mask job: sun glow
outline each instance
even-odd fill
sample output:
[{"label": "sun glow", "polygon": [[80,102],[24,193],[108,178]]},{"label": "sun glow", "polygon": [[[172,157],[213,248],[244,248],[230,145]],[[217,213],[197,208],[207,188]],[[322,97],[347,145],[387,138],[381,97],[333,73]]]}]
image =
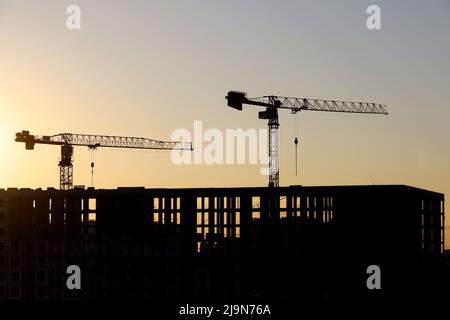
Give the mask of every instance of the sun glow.
[{"label": "sun glow", "polygon": [[[11,144],[13,140],[13,135],[14,130],[12,128],[6,115],[5,111],[9,107],[4,103],[0,101],[0,179],[4,180],[8,174],[11,168]],[[0,183],[1,186],[1,180]]]}]

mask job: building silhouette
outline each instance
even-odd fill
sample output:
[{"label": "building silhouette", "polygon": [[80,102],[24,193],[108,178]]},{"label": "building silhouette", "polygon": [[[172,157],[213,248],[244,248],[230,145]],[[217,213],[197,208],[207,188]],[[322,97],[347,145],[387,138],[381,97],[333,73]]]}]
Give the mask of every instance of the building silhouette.
[{"label": "building silhouette", "polygon": [[[444,194],[402,185],[358,186],[251,188],[149,189],[139,188],[119,188],[115,190],[79,189],[65,191],[52,189],[45,190],[17,189],[0,190],[0,300],[112,300],[116,299],[190,301],[292,301],[297,300],[323,302],[350,299],[394,299],[400,295],[415,298],[428,288],[427,297],[431,297],[436,284],[441,280],[442,257],[444,250]],[[82,290],[68,290],[66,286],[66,267],[77,264],[82,270]],[[371,265],[378,265],[382,273],[382,290],[367,290],[367,267]]]}]

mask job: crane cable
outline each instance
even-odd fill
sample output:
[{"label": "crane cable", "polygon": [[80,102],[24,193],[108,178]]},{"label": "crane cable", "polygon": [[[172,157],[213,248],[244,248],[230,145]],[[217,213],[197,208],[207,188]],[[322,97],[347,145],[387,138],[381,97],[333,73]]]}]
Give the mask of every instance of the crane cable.
[{"label": "crane cable", "polygon": [[94,185],[94,150],[95,152],[96,148],[90,148],[91,154],[91,186],[93,189]]},{"label": "crane cable", "polygon": [[295,148],[295,174],[297,177],[298,173],[298,140],[297,136],[299,131],[299,121],[298,112],[296,112],[294,122],[295,120],[295,136],[294,140]]}]

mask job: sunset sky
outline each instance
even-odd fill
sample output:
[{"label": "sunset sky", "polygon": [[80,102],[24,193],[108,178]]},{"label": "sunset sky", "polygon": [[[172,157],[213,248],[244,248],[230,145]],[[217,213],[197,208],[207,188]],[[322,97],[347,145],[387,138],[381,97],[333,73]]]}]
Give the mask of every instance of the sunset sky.
[{"label": "sunset sky", "polygon": [[[25,129],[34,134],[50,135],[65,132],[147,137],[167,141],[175,129],[184,128],[192,131],[194,121],[202,120],[204,129],[265,128],[266,122],[258,119],[257,108],[249,106],[241,112],[227,107],[224,96],[231,89],[246,91],[250,97],[269,95],[375,102],[388,105],[389,116],[381,116],[302,112],[297,119],[287,111],[280,114],[281,143],[280,185],[405,184],[450,194],[450,0],[421,1],[348,1],[97,1],[18,1],[0,0],[0,187],[59,187],[58,169],[59,147],[39,145],[34,151],[26,151],[23,144],[13,142],[15,132]],[[259,175],[261,165],[174,165],[168,151],[98,149],[95,153],[95,187],[114,188],[121,186],[172,187],[266,186],[268,177]],[[89,185],[91,153],[85,148],[76,148],[73,183]],[[381,7],[381,30],[370,30],[366,27],[367,7],[375,3]],[[68,30],[66,9],[71,3],[81,7],[81,30]],[[295,176],[293,139],[299,126],[299,175]]]}]

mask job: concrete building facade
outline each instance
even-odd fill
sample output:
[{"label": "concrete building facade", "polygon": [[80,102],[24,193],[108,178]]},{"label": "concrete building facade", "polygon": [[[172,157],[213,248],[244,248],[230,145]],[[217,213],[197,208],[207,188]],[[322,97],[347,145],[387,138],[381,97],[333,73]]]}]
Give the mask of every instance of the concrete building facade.
[{"label": "concrete building facade", "polygon": [[[179,301],[222,301],[226,299],[273,299],[283,301],[300,298],[317,301],[331,301],[344,298],[374,296],[366,287],[367,265],[379,265],[383,273],[383,297],[391,297],[410,289],[412,275],[426,277],[428,271],[439,263],[444,250],[444,194],[400,185],[390,186],[367,186],[244,188],[164,189],[120,188],[113,190],[77,189],[68,191],[17,189],[0,190],[0,300],[100,300],[121,299],[156,300],[169,298]],[[66,269],[70,264],[81,267],[82,290],[68,290]]]}]

